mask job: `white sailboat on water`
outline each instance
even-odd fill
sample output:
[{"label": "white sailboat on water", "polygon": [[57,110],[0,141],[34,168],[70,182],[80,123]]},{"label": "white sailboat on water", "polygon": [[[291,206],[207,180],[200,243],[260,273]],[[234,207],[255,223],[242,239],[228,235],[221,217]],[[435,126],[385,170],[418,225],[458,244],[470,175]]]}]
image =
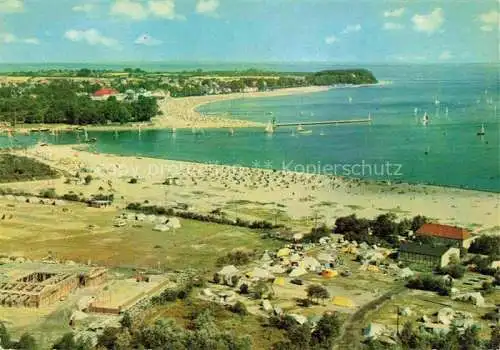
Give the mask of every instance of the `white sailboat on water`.
[{"label": "white sailboat on water", "polygon": [[485,131],[484,124],[482,124],[480,129],[477,133],[478,136],[483,136],[485,135]]},{"label": "white sailboat on water", "polygon": [[422,123],[425,127],[429,122],[429,117],[427,113],[428,112],[425,112],[423,117],[422,118]]},{"label": "white sailboat on water", "polygon": [[311,134],[312,132],[312,130],[305,130],[302,125],[303,124],[299,124],[296,129],[297,133],[302,134]]},{"label": "white sailboat on water", "polygon": [[434,101],[435,105],[439,105],[440,103],[440,101],[437,96],[436,96]]}]

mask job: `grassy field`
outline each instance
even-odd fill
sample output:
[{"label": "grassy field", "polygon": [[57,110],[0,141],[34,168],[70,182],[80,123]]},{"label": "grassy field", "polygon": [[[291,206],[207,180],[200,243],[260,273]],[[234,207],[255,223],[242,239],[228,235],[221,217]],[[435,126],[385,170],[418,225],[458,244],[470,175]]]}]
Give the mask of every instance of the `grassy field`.
[{"label": "grassy field", "polygon": [[187,327],[190,321],[189,316],[194,312],[210,307],[215,317],[216,324],[220,330],[225,330],[238,336],[247,335],[252,338],[252,349],[268,349],[272,348],[272,344],[284,339],[283,333],[276,328],[266,327],[262,327],[262,321],[259,317],[251,315],[241,316],[233,313],[220,306],[206,302],[197,300],[191,301],[179,301],[163,306],[156,306],[150,310],[145,320],[149,323],[153,323],[156,320],[163,318],[172,318],[180,325]]},{"label": "grassy field", "polygon": [[164,269],[181,269],[190,267],[210,270],[214,268],[216,259],[234,249],[242,248],[263,250],[278,248],[279,242],[261,238],[258,232],[242,228],[181,219],[182,228],[172,231],[162,232],[152,231],[153,224],[135,221],[129,221],[125,227],[113,227],[113,219],[122,212],[114,208],[106,209],[89,208],[82,204],[68,204],[64,206],[56,206],[22,203],[0,199],[0,217],[5,217],[0,222],[0,255],[22,255],[36,259],[46,257],[49,253],[57,258],[86,263],[89,259],[94,263],[110,266],[131,266],[147,268],[160,267]]}]

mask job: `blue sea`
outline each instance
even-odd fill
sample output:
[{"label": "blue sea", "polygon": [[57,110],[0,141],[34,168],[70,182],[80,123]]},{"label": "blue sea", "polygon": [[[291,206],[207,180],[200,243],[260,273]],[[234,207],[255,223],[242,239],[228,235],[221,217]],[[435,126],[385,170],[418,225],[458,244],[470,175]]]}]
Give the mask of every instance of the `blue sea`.
[{"label": "blue sea", "polygon": [[[299,133],[293,128],[278,128],[274,134],[268,135],[260,128],[237,129],[232,136],[225,130],[206,129],[202,134],[193,134],[191,130],[178,130],[176,134],[160,130],[118,132],[90,132],[89,136],[99,139],[95,147],[98,152],[267,168],[315,172],[398,182],[422,183],[500,192],[499,65],[469,64],[465,65],[366,65],[383,84],[367,87],[333,89],[323,92],[291,96],[232,100],[204,105],[199,110],[205,113],[228,113],[235,118],[266,122],[273,116],[278,122],[317,121],[364,118],[370,114],[373,121],[368,125],[359,124],[305,127],[310,133]],[[224,69],[241,69],[254,67],[280,71],[310,71],[340,67],[323,64],[303,64],[280,65],[224,65]],[[31,144],[41,140],[61,144],[69,144],[77,142],[77,134],[69,133],[57,136],[16,136],[15,144]],[[426,126],[420,122],[424,113],[428,114],[430,121]],[[167,66],[149,66],[149,70],[168,70]],[[0,145],[8,145],[9,140],[0,137]],[[483,124],[485,136],[476,135]],[[215,66],[200,66],[205,70],[217,68]]]}]

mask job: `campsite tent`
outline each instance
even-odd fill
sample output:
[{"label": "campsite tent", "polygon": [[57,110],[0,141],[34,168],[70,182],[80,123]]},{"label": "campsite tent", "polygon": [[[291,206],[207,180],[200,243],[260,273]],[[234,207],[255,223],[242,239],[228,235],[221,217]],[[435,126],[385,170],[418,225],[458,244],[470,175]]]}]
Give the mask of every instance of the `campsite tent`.
[{"label": "campsite tent", "polygon": [[285,282],[285,279],[281,277],[279,277],[275,279],[273,283],[275,285],[284,286]]},{"label": "campsite tent", "polygon": [[299,266],[291,271],[289,275],[291,277],[297,277],[301,276],[305,274],[307,274],[307,272],[303,267]]},{"label": "campsite tent", "polygon": [[256,279],[262,279],[266,280],[273,279],[274,277],[270,272],[264,269],[256,267],[251,271],[250,271],[245,275],[249,278]]},{"label": "campsite tent", "polygon": [[322,271],[321,275],[325,278],[331,278],[336,277],[338,276],[338,272],[330,269],[326,269]]},{"label": "campsite tent", "polygon": [[283,248],[281,249],[277,252],[277,256],[280,257],[285,257],[290,255],[291,251],[289,248]]},{"label": "campsite tent", "polygon": [[153,228],[154,231],[165,232],[169,230],[170,228],[168,226],[161,224],[157,225]]},{"label": "campsite tent", "polygon": [[332,304],[338,306],[342,307],[351,308],[355,306],[354,302],[350,299],[346,297],[342,296],[334,296],[332,299]]},{"label": "campsite tent", "polygon": [[177,229],[181,228],[180,220],[177,218],[173,217],[171,218],[170,218],[166,224],[168,226],[173,229]]}]

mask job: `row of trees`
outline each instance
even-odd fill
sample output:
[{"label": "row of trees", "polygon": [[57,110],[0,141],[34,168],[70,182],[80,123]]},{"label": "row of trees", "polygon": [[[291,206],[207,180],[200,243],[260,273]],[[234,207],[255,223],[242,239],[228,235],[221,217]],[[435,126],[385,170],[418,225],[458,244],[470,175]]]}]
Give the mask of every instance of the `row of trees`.
[{"label": "row of trees", "polygon": [[269,319],[269,324],[285,331],[286,339],[275,344],[273,348],[276,350],[294,350],[325,349],[331,349],[340,333],[342,322],[336,313],[325,313],[318,322],[313,329],[312,325],[308,322],[301,325],[297,323],[293,317],[287,315],[281,316],[274,316]]},{"label": "row of trees", "polygon": [[[366,242],[370,244],[385,244],[394,245],[398,243],[398,236],[405,235],[411,230],[416,231],[421,226],[429,220],[426,217],[418,215],[410,219],[403,219],[398,221],[396,215],[392,213],[386,213],[378,216],[372,220],[361,218],[357,218],[355,214],[337,218],[335,224],[334,233],[341,234],[348,240],[355,240],[361,242]],[[312,236],[317,239],[330,233],[330,229],[323,225],[318,228],[313,229]]]},{"label": "row of trees", "polygon": [[129,203],[125,209],[140,212],[149,215],[149,214],[158,215],[167,215],[181,217],[181,218],[227,225],[250,228],[251,229],[270,229],[283,228],[283,225],[279,224],[275,225],[273,223],[263,220],[250,221],[237,218],[235,220],[212,214],[203,214],[191,212],[183,210],[175,210],[172,208],[168,208],[159,206],[147,205],[143,205],[140,203]]},{"label": "row of trees", "polygon": [[159,113],[156,98],[140,96],[137,101],[121,102],[112,97],[105,101],[94,101],[89,96],[78,93],[87,90],[99,89],[99,85],[82,85],[66,80],[55,80],[48,84],[38,84],[34,86],[6,86],[0,87],[0,121],[8,122],[12,124],[19,123],[59,123],[79,125],[115,123],[139,122],[149,121]]}]

